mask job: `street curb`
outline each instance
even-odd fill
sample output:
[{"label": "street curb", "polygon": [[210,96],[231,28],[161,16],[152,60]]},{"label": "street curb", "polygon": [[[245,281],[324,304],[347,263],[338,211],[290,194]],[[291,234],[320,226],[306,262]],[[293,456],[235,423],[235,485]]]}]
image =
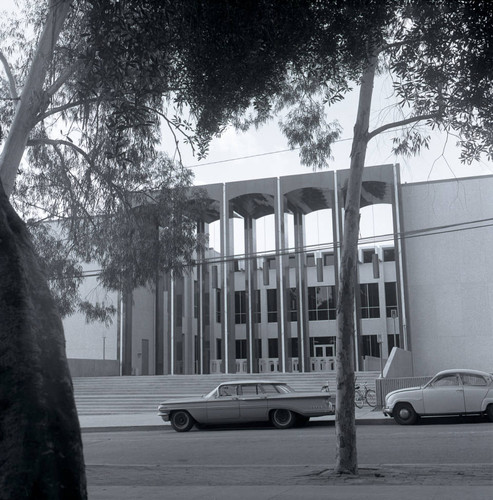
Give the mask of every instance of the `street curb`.
[{"label": "street curb", "polygon": [[[158,431],[163,430],[163,425],[125,425],[123,426],[119,426],[81,427],[81,433],[115,432],[120,432],[141,431],[145,432],[150,431]],[[393,419],[389,418],[367,419],[364,418],[356,420],[356,425],[396,425]],[[327,424],[334,424],[334,420],[326,420],[322,421],[317,421],[311,422],[310,426],[314,427],[317,426],[327,426]]]}]

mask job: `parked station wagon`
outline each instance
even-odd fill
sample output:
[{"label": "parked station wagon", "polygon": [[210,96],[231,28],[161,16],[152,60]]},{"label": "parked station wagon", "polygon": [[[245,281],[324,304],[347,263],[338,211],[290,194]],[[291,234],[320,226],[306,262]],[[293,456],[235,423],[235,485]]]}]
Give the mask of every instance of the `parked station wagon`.
[{"label": "parked station wagon", "polygon": [[330,394],[318,392],[295,392],[287,383],[261,380],[248,380],[222,383],[206,395],[200,397],[165,400],[158,406],[158,414],[165,422],[169,421],[174,429],[178,432],[187,432],[195,425],[239,423],[252,422],[270,422],[279,429],[286,429],[296,425],[306,424],[311,417],[315,417],[334,414],[334,407],[332,403]]},{"label": "parked station wagon", "polygon": [[397,423],[404,425],[414,424],[422,416],[464,415],[473,414],[484,414],[493,422],[493,375],[482,371],[472,370],[453,369],[439,372],[425,386],[396,390],[386,395],[383,413],[394,418]]}]

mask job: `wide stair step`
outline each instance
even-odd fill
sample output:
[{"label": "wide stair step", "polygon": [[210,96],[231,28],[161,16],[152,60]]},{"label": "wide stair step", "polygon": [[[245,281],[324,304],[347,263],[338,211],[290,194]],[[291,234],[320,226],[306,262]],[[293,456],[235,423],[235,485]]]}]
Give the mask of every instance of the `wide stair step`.
[{"label": "wide stair step", "polygon": [[[73,378],[76,405],[79,415],[127,414],[157,412],[157,406],[163,399],[179,397],[196,396],[207,393],[220,383],[227,381],[257,379],[281,381],[287,383],[296,391],[320,391],[322,386],[328,383],[331,392],[335,392],[335,372],[313,372],[311,373],[291,373],[247,374],[181,375],[104,377]],[[375,379],[379,377],[379,372],[357,372],[357,383],[362,386],[366,383],[369,388],[375,389]]]}]

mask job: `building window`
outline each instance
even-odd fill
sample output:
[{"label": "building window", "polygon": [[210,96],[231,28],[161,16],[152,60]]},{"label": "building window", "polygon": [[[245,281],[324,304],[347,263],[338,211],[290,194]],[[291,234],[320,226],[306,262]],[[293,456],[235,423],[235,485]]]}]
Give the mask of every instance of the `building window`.
[{"label": "building window", "polygon": [[334,357],[335,353],[336,337],[332,336],[330,337],[310,337],[310,357]]},{"label": "building window", "polygon": [[183,295],[179,294],[176,295],[175,308],[175,325],[178,327],[182,327],[183,319]]},{"label": "building window", "polygon": [[254,290],[253,295],[253,302],[252,306],[253,314],[253,322],[256,323],[261,323],[261,305],[260,294],[260,290]]},{"label": "building window", "polygon": [[311,254],[307,254],[306,259],[306,263],[307,267],[315,267],[315,256],[312,252]]},{"label": "building window", "polygon": [[365,356],[380,357],[380,350],[378,340],[378,335],[362,335],[362,343],[363,351],[362,355]]},{"label": "building window", "polygon": [[277,289],[267,289],[267,315],[269,323],[277,322]]},{"label": "building window", "polygon": [[235,324],[246,324],[246,316],[247,318],[246,309],[246,300],[245,291],[235,291]]},{"label": "building window", "polygon": [[276,269],[276,258],[274,257],[269,257],[268,259],[267,257],[268,269]]},{"label": "building window", "polygon": [[336,309],[335,290],[335,286],[323,286],[319,287],[308,287],[308,313],[310,321],[321,320],[325,320],[329,319],[332,320],[336,319]]},{"label": "building window", "polygon": [[221,294],[221,289],[217,288],[219,289],[216,289],[216,321],[217,323],[221,323],[221,313],[222,309]]},{"label": "building window", "polygon": [[394,314],[397,314],[397,293],[396,282],[385,282],[385,297],[386,313],[386,317],[389,318],[393,317],[392,314],[392,310],[396,311]]},{"label": "building window", "polygon": [[278,358],[278,340],[277,338],[275,339],[268,339],[268,357],[271,358]]},{"label": "building window", "polygon": [[289,291],[289,317],[290,321],[294,321],[295,323],[298,319],[297,308],[298,301],[297,296],[297,292],[296,288],[290,288]]},{"label": "building window", "polygon": [[262,358],[262,340],[260,339],[256,339],[257,349],[257,356],[258,358]]},{"label": "building window", "polygon": [[222,360],[222,339],[216,339],[216,359],[218,360]]},{"label": "building window", "polygon": [[386,262],[390,262],[395,261],[395,250],[392,246],[392,248],[384,248],[383,251],[383,261]]},{"label": "building window", "polygon": [[198,282],[196,279],[194,282],[194,319],[198,319],[199,315],[199,289]]},{"label": "building window", "polygon": [[400,347],[400,339],[399,335],[397,335],[389,334],[388,336],[387,334],[388,350],[388,351],[389,356],[391,352],[393,347]]},{"label": "building window", "polygon": [[236,342],[236,359],[246,359],[247,357],[247,347],[246,340],[244,339],[237,339]]},{"label": "building window", "polygon": [[363,250],[362,253],[362,263],[372,263],[373,261],[373,255],[375,254],[375,250],[373,249],[369,250]]},{"label": "building window", "polygon": [[379,318],[380,316],[378,283],[370,283],[368,284],[360,284],[361,308],[361,317],[365,319],[372,318]]},{"label": "building window", "polygon": [[289,268],[296,268],[296,256],[292,255],[290,256],[289,257]]},{"label": "building window", "polygon": [[333,266],[334,264],[334,254],[332,253],[324,253],[323,256],[323,265],[326,266]]},{"label": "building window", "polygon": [[294,359],[295,358],[299,357],[298,342],[298,338],[291,338],[291,355]]}]

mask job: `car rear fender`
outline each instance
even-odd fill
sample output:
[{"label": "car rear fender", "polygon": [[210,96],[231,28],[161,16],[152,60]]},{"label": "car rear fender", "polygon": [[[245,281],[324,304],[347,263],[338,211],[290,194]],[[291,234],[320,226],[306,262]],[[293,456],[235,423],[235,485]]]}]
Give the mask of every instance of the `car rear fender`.
[{"label": "car rear fender", "polygon": [[489,404],[493,404],[493,395],[491,389],[484,399],[481,406],[481,411],[484,412],[485,412]]}]

